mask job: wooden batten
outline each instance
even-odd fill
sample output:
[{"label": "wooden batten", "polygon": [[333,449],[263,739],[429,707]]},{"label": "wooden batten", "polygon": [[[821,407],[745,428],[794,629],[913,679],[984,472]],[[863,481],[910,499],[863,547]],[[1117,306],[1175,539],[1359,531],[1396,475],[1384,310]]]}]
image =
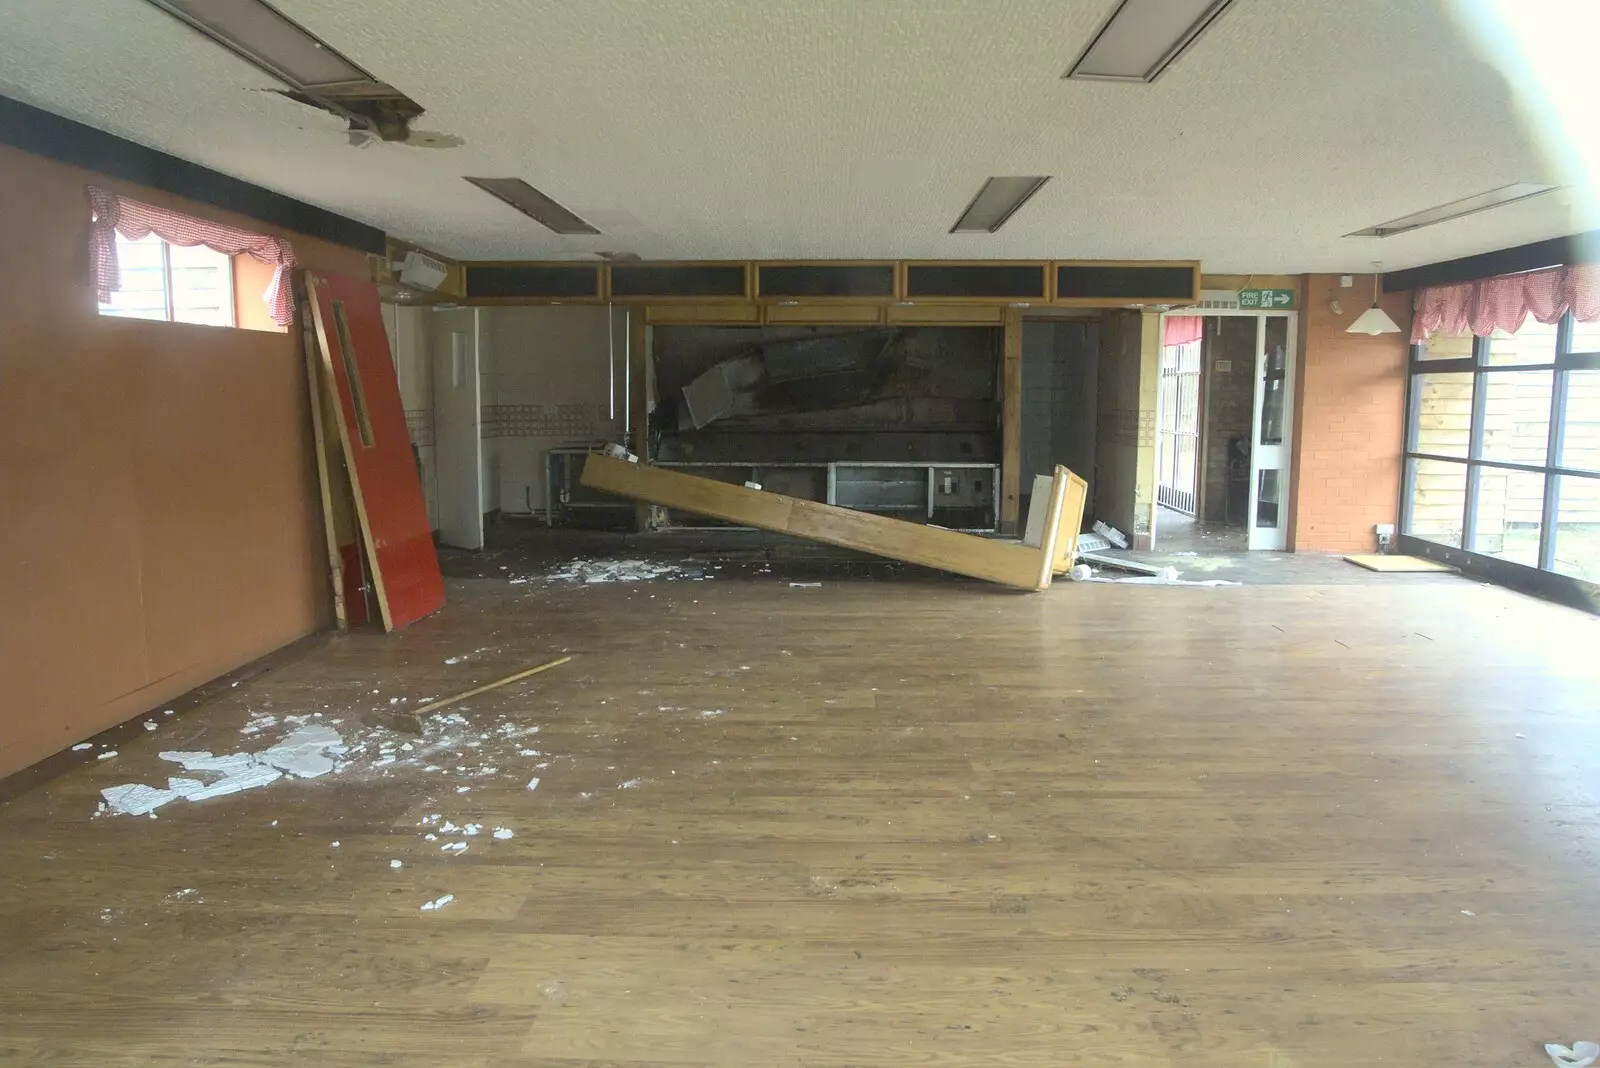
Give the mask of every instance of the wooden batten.
[{"label": "wooden batten", "polygon": [[1020,309],[1009,308],[1005,310],[1001,382],[1002,438],[1000,521],[1001,532],[1015,534],[1020,511],[1022,406],[1022,314]]}]

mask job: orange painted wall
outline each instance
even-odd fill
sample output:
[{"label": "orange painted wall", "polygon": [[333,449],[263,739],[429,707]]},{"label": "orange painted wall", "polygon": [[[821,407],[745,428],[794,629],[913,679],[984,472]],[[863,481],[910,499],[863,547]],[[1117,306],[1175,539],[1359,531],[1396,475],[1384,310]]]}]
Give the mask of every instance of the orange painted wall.
[{"label": "orange painted wall", "polygon": [[[1308,275],[1303,277],[1299,377],[1296,407],[1291,547],[1297,551],[1366,552],[1375,551],[1375,524],[1396,522],[1401,473],[1405,384],[1410,318],[1410,293],[1385,294],[1381,305],[1402,328],[1402,333],[1373,336],[1347,334],[1345,329],[1371,304],[1372,276],[1356,276],[1352,288],[1340,288],[1338,275]],[[1332,311],[1334,301],[1340,302],[1342,313]]]},{"label": "orange painted wall", "polygon": [[[326,625],[330,615],[304,368],[296,330],[280,333],[99,317],[87,279],[87,183],[96,182],[142,199],[247,228],[270,231],[255,221],[0,146],[0,433],[0,775],[7,774]],[[361,252],[288,233],[303,264],[323,272],[366,274]]]}]

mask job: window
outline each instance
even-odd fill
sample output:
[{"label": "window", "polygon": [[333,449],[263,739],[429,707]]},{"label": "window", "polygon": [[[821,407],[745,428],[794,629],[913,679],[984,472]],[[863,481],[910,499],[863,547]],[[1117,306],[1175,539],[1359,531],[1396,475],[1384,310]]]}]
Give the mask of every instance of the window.
[{"label": "window", "polygon": [[1569,313],[1559,324],[1545,325],[1530,318],[1513,334],[1498,329],[1486,337],[1436,335],[1411,350],[1402,531],[1412,537],[1590,581],[1600,581],[1600,323],[1579,323]]},{"label": "window", "polygon": [[189,247],[174,245],[153,234],[133,241],[118,234],[115,238],[121,273],[121,288],[109,293],[109,300],[99,303],[101,315],[209,325],[234,326],[233,258],[201,245]]}]

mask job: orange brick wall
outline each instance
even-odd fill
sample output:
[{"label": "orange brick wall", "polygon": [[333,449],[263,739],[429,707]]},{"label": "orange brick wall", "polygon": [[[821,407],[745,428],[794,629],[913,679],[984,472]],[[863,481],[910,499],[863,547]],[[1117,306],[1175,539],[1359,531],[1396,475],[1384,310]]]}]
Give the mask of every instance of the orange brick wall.
[{"label": "orange brick wall", "polygon": [[[1300,381],[1296,406],[1291,548],[1297,551],[1354,552],[1375,550],[1374,524],[1396,522],[1402,457],[1405,378],[1410,320],[1410,293],[1384,295],[1381,305],[1402,328],[1402,333],[1373,336],[1347,334],[1346,329],[1371,302],[1372,276],[1357,275],[1351,288],[1340,288],[1338,275],[1308,275],[1303,278],[1300,346]],[[1343,313],[1334,313],[1332,302],[1339,301]]]}]

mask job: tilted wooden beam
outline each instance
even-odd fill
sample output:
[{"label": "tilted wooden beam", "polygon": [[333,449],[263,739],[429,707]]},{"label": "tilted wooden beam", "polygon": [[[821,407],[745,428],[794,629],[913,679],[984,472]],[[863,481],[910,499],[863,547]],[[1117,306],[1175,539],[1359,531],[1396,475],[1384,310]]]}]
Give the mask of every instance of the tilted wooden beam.
[{"label": "tilted wooden beam", "polygon": [[[586,458],[581,481],[586,486],[634,499],[925,566],[1027,590],[1047,589],[1059,563],[1058,542],[1066,531],[1074,535],[1081,524],[1082,495],[1072,493],[1074,475],[1058,465],[1047,501],[1035,501],[1034,507],[1045,509],[1039,547],[972,535],[693,476],[595,453]],[[1069,500],[1077,500],[1076,514],[1067,515]]]}]

